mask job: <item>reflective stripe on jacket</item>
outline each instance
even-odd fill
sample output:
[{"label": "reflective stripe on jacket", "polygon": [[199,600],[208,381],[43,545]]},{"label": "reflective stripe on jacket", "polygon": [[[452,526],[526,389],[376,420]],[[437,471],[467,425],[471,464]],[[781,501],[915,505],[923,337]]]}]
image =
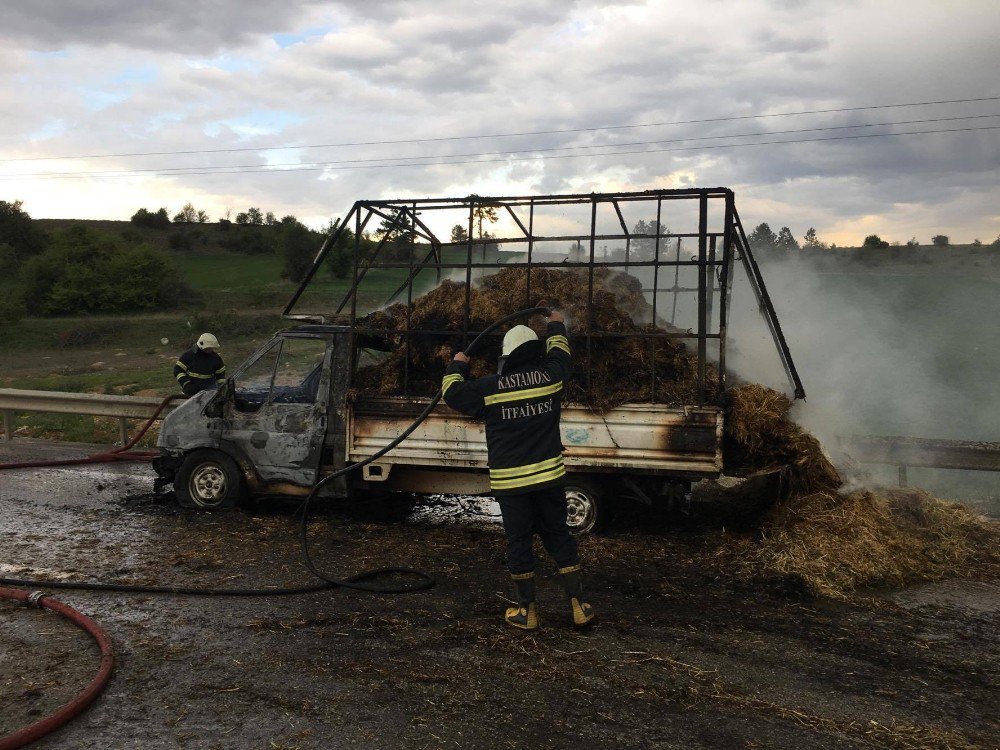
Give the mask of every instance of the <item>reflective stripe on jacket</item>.
[{"label": "reflective stripe on jacket", "polygon": [[220,355],[216,352],[206,352],[195,347],[184,352],[174,364],[173,373],[185,393],[192,394],[212,387],[226,379],[226,367]]},{"label": "reflective stripe on jacket", "polygon": [[469,380],[467,364],[455,361],[450,364],[442,381],[444,400],[452,408],[464,414],[485,420],[491,488],[494,495],[518,494],[563,484],[566,472],[563,461],[559,424],[562,392],[571,372],[570,348],[564,323],[549,322],[544,360],[514,366],[509,360],[503,373]]}]

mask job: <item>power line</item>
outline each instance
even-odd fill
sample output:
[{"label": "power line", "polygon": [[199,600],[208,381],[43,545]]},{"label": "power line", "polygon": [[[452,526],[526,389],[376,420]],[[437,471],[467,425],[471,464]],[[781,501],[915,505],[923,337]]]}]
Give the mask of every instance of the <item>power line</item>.
[{"label": "power line", "polygon": [[[733,148],[862,139],[945,133],[1000,130],[1000,125],[913,131],[904,131],[896,133],[871,133],[813,138],[683,147],[580,154],[557,154],[514,158],[500,158],[414,163],[350,165],[338,166],[311,166],[282,169],[265,168],[243,169],[224,168],[213,171],[201,171],[162,173],[148,175],[169,177],[190,175],[243,174],[261,173],[278,174],[293,172],[337,171],[355,169],[373,169],[484,164],[513,161],[535,161],[549,159],[559,159],[676,152],[703,151]],[[68,179],[101,176],[101,173],[68,173],[63,179]],[[141,176],[133,172],[123,174],[109,173],[109,177]],[[25,175],[9,175],[4,179],[24,179]],[[60,175],[39,175],[38,180]]]},{"label": "power line", "polygon": [[391,145],[479,139],[519,137],[537,135],[565,134],[627,129],[737,121],[763,118],[851,112],[885,109],[967,103],[1000,101],[1000,96],[943,100],[808,110],[779,113],[771,113],[635,124],[611,125],[582,128],[572,128],[545,130],[409,139],[345,142],[325,144],[243,147],[165,151],[155,151],[13,158],[0,159],[0,163],[69,159],[119,158],[164,155],[181,155],[311,149],[379,145]]},{"label": "power line", "polygon": [[163,174],[176,172],[190,174],[221,169],[255,169],[259,168],[323,166],[375,164],[381,162],[393,162],[418,160],[512,155],[516,154],[609,148],[621,148],[644,145],[658,145],[671,143],[794,134],[838,130],[958,121],[1000,117],[1000,113],[859,124],[733,134],[729,135],[706,136],[606,144],[524,149],[513,151],[475,152],[413,156],[404,156],[341,160],[325,162],[292,162],[259,164],[216,165],[113,170],[92,170],[59,172],[23,173],[24,177],[85,175],[90,176],[105,176],[148,173]]}]

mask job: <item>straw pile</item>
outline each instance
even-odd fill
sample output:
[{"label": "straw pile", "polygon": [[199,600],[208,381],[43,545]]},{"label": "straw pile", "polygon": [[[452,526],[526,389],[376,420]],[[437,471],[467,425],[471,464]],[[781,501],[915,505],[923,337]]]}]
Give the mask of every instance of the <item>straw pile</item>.
[{"label": "straw pile", "polygon": [[789,418],[789,413],[793,402],[785,395],[758,384],[747,384],[730,389],[726,394],[726,410],[724,450],[727,471],[754,472],[788,467],[790,494],[797,495],[839,487],[842,483],[841,477],[816,438],[806,432]]},{"label": "straw pile", "polygon": [[[607,333],[645,333],[666,330],[652,324],[652,312],[638,279],[603,268],[594,270],[593,307],[588,311],[589,273],[575,270],[533,269],[531,273],[531,300],[526,300],[527,272],[525,268],[509,268],[485,278],[471,289],[469,330],[481,330],[499,318],[542,301],[566,313],[569,334],[574,351],[574,377],[566,388],[564,399],[602,412],[627,402],[696,403],[697,359],[678,339],[660,339],[653,344],[638,338],[592,337],[589,358],[583,333],[588,329],[589,314],[593,316],[592,330]],[[466,284],[447,281],[414,301],[410,308],[410,330],[458,332],[443,336],[415,335],[410,336],[409,379],[411,395],[434,395],[453,352],[461,350]],[[366,392],[379,395],[397,395],[403,392],[405,358],[404,337],[398,334],[406,329],[406,304],[397,304],[363,318],[359,325],[387,333],[381,341],[393,349],[387,359],[360,371],[357,382],[370,384]],[[492,372],[500,352],[500,334],[484,344],[473,360],[472,373],[476,377]],[[544,323],[540,316],[524,322],[543,335]],[[710,367],[706,381],[711,396],[719,382]],[[589,369],[591,380],[589,387],[585,380]]]},{"label": "straw pile", "polygon": [[823,451],[819,442],[788,418],[792,402],[784,395],[756,384],[735,387],[726,394],[727,410],[725,445],[727,469],[753,472],[788,466],[787,492],[759,519],[754,536],[728,536],[717,552],[721,562],[745,580],[777,582],[780,586],[813,595],[843,597],[845,593],[862,587],[896,586],[954,576],[1000,574],[1000,524],[978,517],[960,504],[945,502],[921,490],[889,488],[843,491],[840,475]]},{"label": "straw pile", "polygon": [[[726,534],[714,554],[721,566],[747,580],[772,582],[814,595],[840,596],[859,587],[901,585],[908,582],[1000,570],[1000,532],[997,525],[921,491],[888,489],[842,492],[842,478],[816,439],[790,419],[791,399],[759,384],[746,384],[727,390],[724,447],[726,473],[746,474],[782,468],[786,471],[785,491],[758,520],[753,535]],[[587,329],[588,272],[535,269],[531,273],[532,300],[525,300],[526,270],[512,267],[482,280],[470,293],[470,330],[481,330],[498,318],[542,301],[566,312],[576,373],[566,390],[566,399],[602,411],[627,402],[697,403],[696,358],[679,340],[659,340],[654,347],[638,339],[593,338],[590,345],[591,385],[586,388],[587,352],[581,333]],[[667,329],[661,321],[657,329],[637,278],[597,268],[594,273],[594,330],[609,332],[641,332]],[[368,316],[362,324],[377,331],[390,352],[386,360],[363,369],[358,380],[379,396],[402,393],[405,353],[400,332],[406,330],[406,306],[398,304]],[[414,395],[435,394],[450,356],[462,346],[462,335],[425,336],[412,335],[408,377]],[[461,331],[465,308],[465,284],[446,282],[411,304],[410,330]],[[499,336],[489,342],[473,360],[472,373],[478,377],[493,371],[499,351]],[[539,318],[527,322],[541,334],[545,323]],[[719,386],[708,367],[710,389]]]},{"label": "straw pile", "polygon": [[719,561],[745,580],[777,584],[780,588],[808,594],[838,598],[855,589],[874,587],[898,587],[915,582],[970,575],[996,577],[1000,571],[1000,531],[997,524],[976,516],[959,503],[947,503],[919,489],[882,488],[840,494],[831,490],[787,498],[772,507],[760,524],[760,538],[729,536],[719,548]]}]

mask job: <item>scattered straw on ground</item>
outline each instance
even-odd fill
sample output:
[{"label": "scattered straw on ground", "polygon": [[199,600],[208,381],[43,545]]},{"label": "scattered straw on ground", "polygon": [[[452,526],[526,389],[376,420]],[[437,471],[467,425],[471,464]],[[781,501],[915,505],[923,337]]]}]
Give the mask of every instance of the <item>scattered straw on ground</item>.
[{"label": "scattered straw on ground", "polygon": [[788,466],[787,491],[758,522],[758,534],[752,537],[729,536],[718,554],[745,579],[776,579],[812,594],[840,597],[847,592],[864,587],[898,587],[910,583],[959,576],[1000,573],[1000,524],[981,518],[960,504],[943,501],[922,490],[886,488],[842,492],[842,479],[817,440],[790,419],[791,399],[759,384],[736,387],[727,392],[726,446],[727,464],[747,472]]},{"label": "scattered straw on ground", "polygon": [[728,535],[718,551],[721,564],[732,567],[740,579],[774,581],[784,588],[838,598],[859,588],[895,588],[916,582],[971,575],[996,576],[1000,571],[1000,524],[978,517],[960,504],[945,502],[919,489],[881,488],[843,494],[829,490],[784,498],[773,506],[761,520],[757,536]]}]

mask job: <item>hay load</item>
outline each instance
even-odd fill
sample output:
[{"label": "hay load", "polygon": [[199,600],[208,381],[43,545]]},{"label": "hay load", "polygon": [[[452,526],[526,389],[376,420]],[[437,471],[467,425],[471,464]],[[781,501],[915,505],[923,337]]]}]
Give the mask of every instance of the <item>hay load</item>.
[{"label": "hay load", "polygon": [[[724,452],[726,473],[749,473],[787,467],[786,492],[772,503],[750,534],[726,533],[712,555],[722,567],[749,581],[775,583],[814,595],[841,597],[861,587],[904,585],[911,582],[977,574],[996,576],[1000,568],[1000,525],[922,491],[887,488],[845,491],[841,476],[816,439],[790,419],[791,399],[760,384],[741,384],[724,393],[725,417]],[[576,373],[566,390],[566,399],[601,412],[629,402],[654,402],[679,405],[697,402],[697,357],[678,339],[658,339],[654,346],[638,338],[592,338],[589,364],[582,342],[590,311],[596,331],[630,333],[670,330],[663,322],[654,320],[638,279],[602,268],[594,270],[594,304],[587,310],[588,272],[532,269],[531,300],[525,300],[526,269],[510,268],[488,277],[471,289],[469,330],[482,330],[494,320],[542,300],[567,312]],[[375,331],[390,351],[386,359],[359,372],[358,382],[369,383],[369,392],[380,395],[402,394],[405,357],[402,332],[406,330],[406,305],[397,304],[364,318],[359,324]],[[410,336],[409,378],[411,395],[434,395],[453,352],[462,347],[462,335]],[[461,331],[465,312],[465,284],[446,282],[414,301],[410,309],[410,330]],[[489,342],[473,361],[473,376],[490,373],[499,354],[499,338]],[[709,366],[707,386],[717,394],[718,380]],[[542,334],[541,317],[527,322]],[[588,365],[593,375],[589,389],[584,379]]]},{"label": "hay load", "polygon": [[[569,334],[574,347],[574,378],[566,387],[566,399],[603,412],[628,402],[696,403],[697,358],[680,340],[662,338],[653,343],[639,338],[592,337],[589,362],[584,342],[590,314],[593,318],[592,330],[610,333],[636,333],[667,332],[667,326],[652,324],[652,309],[645,299],[639,279],[604,268],[594,269],[593,306],[588,311],[589,272],[533,269],[531,273],[531,300],[526,300],[527,269],[510,267],[485,278],[471,288],[469,330],[481,330],[499,318],[542,301],[566,312]],[[384,341],[393,350],[387,359],[360,372],[358,382],[371,384],[368,392],[379,395],[402,395],[405,358],[404,337],[398,334],[406,329],[406,304],[396,304],[361,319],[358,325],[386,333]],[[409,379],[411,395],[434,395],[452,354],[463,346],[461,333],[442,336],[410,335]],[[410,308],[410,330],[462,331],[465,311],[466,284],[447,281],[414,301]],[[472,375],[479,377],[491,371],[499,354],[500,336],[487,341],[472,363]],[[540,334],[544,332],[544,321],[538,316],[526,322]],[[712,393],[719,386],[716,374],[707,373],[707,386]],[[585,381],[589,367],[591,379],[590,388]]]}]

